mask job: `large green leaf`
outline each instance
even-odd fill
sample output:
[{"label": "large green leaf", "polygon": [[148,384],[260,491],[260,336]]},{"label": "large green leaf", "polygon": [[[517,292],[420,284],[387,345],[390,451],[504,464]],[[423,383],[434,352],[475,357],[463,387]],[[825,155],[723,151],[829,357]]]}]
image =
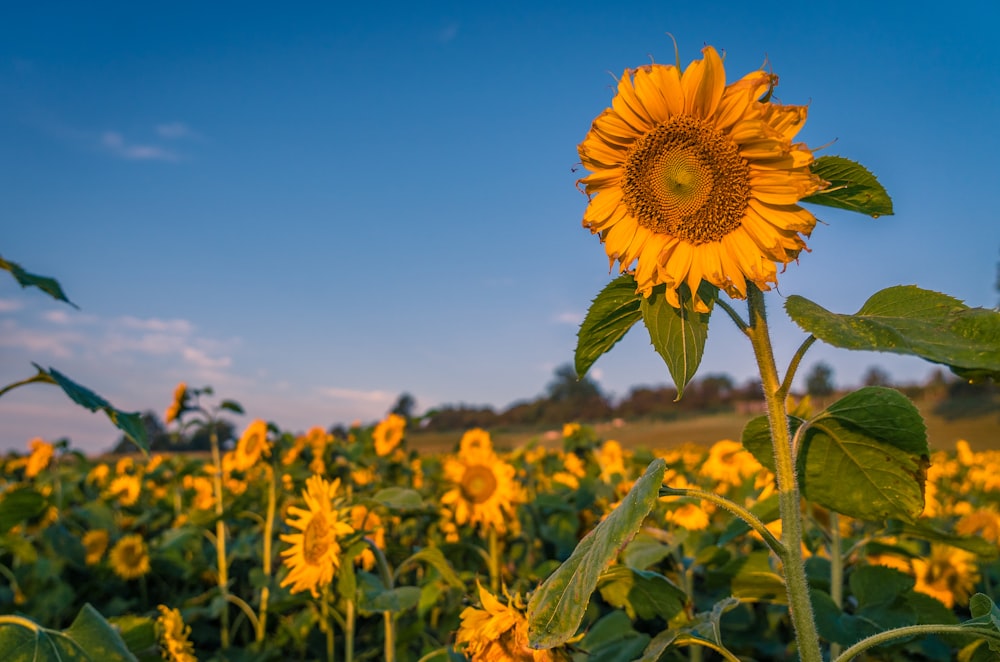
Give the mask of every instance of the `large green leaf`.
[{"label": "large green leaf", "polygon": [[1000,378],[1000,312],[981,308],[971,308],[953,297],[912,286],[895,286],[877,292],[853,315],[833,313],[800,296],[789,296],[784,304],[789,316],[802,328],[828,344],[846,349],[889,352],[917,356],[933,362],[943,364],[968,377],[985,376]]},{"label": "large green leaf", "polygon": [[0,533],[5,533],[19,523],[37,515],[45,508],[45,497],[31,487],[22,487],[8,492],[0,496]]},{"label": "large green leaf", "polygon": [[833,207],[866,214],[875,217],[893,214],[892,202],[887,192],[872,173],[860,164],[839,156],[824,156],[815,160],[809,169],[816,175],[827,181],[830,185],[821,191],[800,201]]},{"label": "large green leaf", "polygon": [[637,570],[623,565],[613,565],[601,575],[597,587],[603,599],[614,607],[624,609],[630,619],[652,619],[660,616],[666,622],[681,611],[687,599],[687,594],[664,576],[654,572]]},{"label": "large green leaf", "polygon": [[[641,300],[641,313],[655,349],[665,362],[676,386],[679,400],[686,386],[694,376],[701,362],[708,333],[708,326],[711,313],[699,313],[694,310],[694,303],[687,286],[682,286],[678,293],[682,308],[675,308],[668,303],[663,293],[665,289],[661,286],[653,289],[652,295]],[[703,282],[698,291],[699,296],[711,309],[718,294],[718,288]]]},{"label": "large green leaf", "polygon": [[843,514],[860,519],[878,521],[894,518],[910,522],[920,515],[924,506],[924,485],[929,453],[923,422],[915,406],[899,392],[881,387],[866,387],[836,402],[807,424],[800,447],[798,464],[803,492],[808,499]]},{"label": "large green leaf", "polygon": [[129,439],[145,452],[149,452],[149,441],[139,412],[125,412],[116,408],[101,396],[73,381],[61,373],[52,368],[46,370],[37,365],[33,364],[39,373],[35,376],[40,381],[49,381],[59,386],[66,394],[71,399],[79,405],[95,412],[99,410],[103,411],[114,425],[125,433]]},{"label": "large green leaf", "polygon": [[594,299],[578,332],[578,341],[575,353],[575,369],[578,377],[583,378],[598,358],[611,349],[641,317],[640,308],[641,295],[636,292],[635,279],[629,274],[624,274],[608,284]]},{"label": "large green leaf", "polygon": [[[912,522],[921,514],[924,504],[924,485],[929,454],[925,426],[917,408],[897,390],[881,387],[865,387],[840,399],[809,421],[788,417],[790,432],[800,435],[797,464],[802,492],[807,499],[843,514],[865,520],[882,521],[892,518]],[[765,466],[773,470],[774,464],[771,436],[767,416],[761,416],[750,421],[743,430],[743,445]]]},{"label": "large green leaf", "polygon": [[532,646],[538,648],[550,648],[564,643],[576,633],[600,577],[604,570],[636,533],[657,501],[665,470],[665,462],[659,457],[649,465],[644,474],[634,485],[618,507],[582,539],[571,555],[533,594],[528,605],[529,640]]},{"label": "large green leaf", "polygon": [[136,659],[118,633],[91,605],[86,603],[68,629],[61,631],[51,630],[17,617],[0,617],[0,658],[6,662],[66,662],[70,660],[85,662],[134,662]]},{"label": "large green leaf", "polygon": [[58,281],[49,277],[41,276],[25,271],[19,264],[5,260],[0,256],[0,269],[8,270],[22,287],[27,287],[32,286],[40,289],[48,294],[55,299],[66,303],[76,308],[78,307],[66,297]]}]

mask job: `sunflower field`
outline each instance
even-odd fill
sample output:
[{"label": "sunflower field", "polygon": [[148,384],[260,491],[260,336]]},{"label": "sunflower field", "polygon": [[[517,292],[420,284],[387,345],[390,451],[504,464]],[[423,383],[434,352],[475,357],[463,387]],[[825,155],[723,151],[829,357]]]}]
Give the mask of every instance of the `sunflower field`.
[{"label": "sunflower field", "polygon": [[[731,659],[785,659],[790,653],[790,628],[781,577],[762,537],[720,506],[690,497],[659,496],[633,537],[617,541],[614,560],[598,572],[576,636],[551,649],[529,648],[526,604],[534,591],[623,500],[655,459],[663,460],[662,485],[705,490],[746,506],[780,537],[773,474],[737,441],[722,440],[707,448],[685,444],[668,450],[628,450],[578,424],[566,424],[560,442],[497,450],[485,430],[466,431],[452,453],[425,455],[407,446],[405,419],[392,415],[375,427],[355,428],[344,439],[317,428],[297,437],[256,420],[218,461],[183,455],[123,456],[116,461],[102,461],[35,439],[29,453],[4,459],[0,506],[1,646],[5,659],[80,659],[78,648],[95,660],[369,660],[657,660],[719,659],[720,643]],[[961,440],[952,453],[936,452],[928,473],[926,509],[914,524],[865,522],[806,505],[803,550],[821,637],[843,647],[890,626],[964,622],[1000,581],[1000,452],[974,452]],[[985,643],[941,635],[897,641],[868,652],[869,659],[993,659]],[[197,392],[181,387],[168,417],[204,426]]]},{"label": "sunflower field", "polygon": [[[1000,660],[1000,610],[994,602],[1000,575],[1000,451],[976,452],[963,440],[950,452],[932,451],[919,410],[897,389],[868,385],[819,409],[791,395],[797,369],[813,344],[907,355],[947,367],[966,380],[1000,380],[1000,311],[969,307],[950,296],[909,285],[878,290],[853,314],[835,313],[797,294],[782,297],[783,310],[807,335],[779,375],[764,298],[805,246],[818,218],[799,202],[878,216],[893,214],[892,201],[872,172],[844,157],[823,155],[795,140],[810,108],[776,101],[777,75],[761,69],[727,84],[722,56],[709,45],[689,66],[650,64],[623,72],[610,106],[598,115],[578,150],[585,174],[577,183],[588,198],[582,225],[600,238],[611,267],[621,272],[596,295],[579,329],[574,368],[580,378],[640,320],[681,396],[700,366],[712,314],[737,326],[756,362],[766,414],[748,422],[739,440],[723,439],[706,448],[663,441],[665,448],[631,449],[568,421],[559,440],[502,450],[482,428],[465,431],[449,453],[424,454],[407,444],[408,419],[395,415],[336,437],[320,426],[298,435],[262,420],[251,420],[232,449],[223,447],[218,434],[223,415],[244,414],[236,401],[215,401],[212,390],[179,384],[164,419],[178,432],[208,434],[210,455],[149,455],[139,414],[124,412],[51,367],[0,391],[36,382],[58,386],[75,403],[105,415],[145,452],[105,462],[36,438],[27,454],[4,457],[0,474],[0,661],[228,660],[551,661],[790,660],[844,662],[855,660]],[[68,303],[58,283],[0,259],[17,281]]]}]

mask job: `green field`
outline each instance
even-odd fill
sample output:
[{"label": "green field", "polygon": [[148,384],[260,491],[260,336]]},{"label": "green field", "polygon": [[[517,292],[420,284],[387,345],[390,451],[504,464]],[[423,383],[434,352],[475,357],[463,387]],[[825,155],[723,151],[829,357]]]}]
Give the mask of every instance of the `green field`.
[{"label": "green field", "polygon": [[[593,425],[600,439],[615,439],[628,448],[672,448],[688,442],[706,446],[721,439],[739,440],[744,426],[754,416],[734,413],[723,413],[689,417],[673,421],[651,420],[626,421],[598,423]],[[1000,411],[952,420],[948,420],[932,413],[934,403],[922,401],[916,403],[927,425],[929,443],[933,449],[953,450],[956,440],[967,440],[973,450],[989,450],[1000,449]],[[511,449],[533,442],[552,447],[561,445],[561,429],[490,430],[496,447]],[[428,452],[452,451],[457,445],[463,431],[445,432],[429,432],[413,430],[408,433],[408,441],[412,447]]]}]

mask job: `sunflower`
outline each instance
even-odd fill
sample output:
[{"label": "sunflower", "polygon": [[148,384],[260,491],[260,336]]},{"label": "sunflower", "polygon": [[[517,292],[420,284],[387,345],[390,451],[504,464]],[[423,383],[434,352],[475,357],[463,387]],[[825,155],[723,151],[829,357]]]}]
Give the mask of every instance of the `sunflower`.
[{"label": "sunflower", "polygon": [[633,269],[638,292],[648,297],[655,286],[664,284],[668,303],[680,308],[678,288],[686,283],[700,312],[709,312],[696,293],[703,279],[735,298],[746,298],[748,280],[764,291],[777,282],[776,263],[785,264],[797,258],[817,219],[795,203],[827,185],[808,170],[814,155],[804,144],[791,142],[806,120],[807,107],[765,102],[777,77],[758,70],[727,86],[722,59],[712,46],[703,48],[704,59],[692,62],[683,72],[674,65],[648,65],[624,72],[611,106],[598,116],[578,149],[582,163],[591,173],[579,181],[590,199],[582,224],[600,237],[612,265],[618,260],[622,272]]},{"label": "sunflower", "polygon": [[[386,538],[384,525],[380,516],[363,504],[352,505],[350,512],[351,524],[355,530],[363,533],[380,550],[386,550]],[[357,558],[357,562],[366,570],[374,568],[376,560],[374,553],[369,547],[365,548]]]},{"label": "sunflower", "polygon": [[162,652],[162,659],[172,662],[197,662],[192,643],[189,640],[191,628],[185,624],[178,609],[168,607],[160,604],[158,608],[160,615],[156,620],[156,628]]},{"label": "sunflower", "polygon": [[259,418],[249,424],[239,439],[232,458],[232,468],[241,471],[245,471],[253,467],[261,457],[270,455],[270,444],[267,438],[267,423]]},{"label": "sunflower", "polygon": [[477,443],[469,445],[457,455],[446,458],[444,466],[444,476],[454,486],[441,497],[441,504],[449,508],[457,525],[469,524],[480,526],[482,533],[492,529],[499,533],[505,533],[510,523],[516,525],[515,510],[516,504],[524,501],[522,491],[514,479],[516,470],[512,465],[500,459],[492,449],[492,444],[483,445],[483,437],[477,437]]},{"label": "sunflower", "polygon": [[340,561],[340,549],[339,538],[354,532],[354,528],[341,520],[341,514],[333,507],[333,501],[339,488],[339,479],[329,482],[315,474],[307,480],[306,490],[302,493],[309,510],[290,506],[288,512],[295,519],[286,519],[286,524],[302,532],[281,535],[282,540],[293,545],[280,553],[285,557],[284,563],[291,569],[280,586],[292,585],[291,592],[296,593],[309,589],[313,597],[320,597],[317,588],[329,584]]},{"label": "sunflower", "polygon": [[966,606],[979,578],[975,555],[964,550],[936,543],[931,545],[930,554],[924,558],[912,558],[911,562],[916,579],[914,590],[934,597],[951,609],[957,602]]},{"label": "sunflower", "polygon": [[528,627],[523,600],[517,595],[510,597],[507,606],[480,585],[479,592],[481,608],[468,606],[460,615],[461,623],[456,634],[456,648],[474,662],[552,662],[571,659],[560,649],[536,650],[528,646]]},{"label": "sunflower", "polygon": [[114,478],[107,489],[105,494],[105,498],[117,498],[120,504],[127,507],[134,505],[138,501],[142,487],[140,477],[127,474],[122,474]]},{"label": "sunflower", "polygon": [[373,433],[376,454],[381,457],[388,455],[400,444],[403,438],[406,424],[406,419],[402,416],[392,413],[387,416],[387,418],[377,424]]},{"label": "sunflower", "polygon": [[724,493],[731,486],[738,486],[746,479],[759,473],[763,468],[751,454],[737,441],[725,439],[714,443],[709,450],[708,456],[701,467],[699,473],[720,483],[719,490]]},{"label": "sunflower", "polygon": [[86,532],[81,540],[85,550],[85,563],[88,565],[96,565],[101,561],[109,543],[109,535],[107,530],[101,529],[97,529]]},{"label": "sunflower", "polygon": [[144,575],[150,571],[150,562],[147,545],[140,534],[130,534],[121,538],[112,549],[109,557],[112,568],[117,575],[126,580],[135,579]]},{"label": "sunflower", "polygon": [[188,396],[187,387],[185,382],[180,382],[175,389],[172,402],[165,412],[164,419],[165,424],[169,425],[172,422],[178,419],[181,413],[186,410]]},{"label": "sunflower", "polygon": [[47,442],[40,438],[34,438],[29,443],[31,453],[26,463],[25,474],[25,478],[32,478],[36,476],[48,466],[54,454],[54,445]]}]

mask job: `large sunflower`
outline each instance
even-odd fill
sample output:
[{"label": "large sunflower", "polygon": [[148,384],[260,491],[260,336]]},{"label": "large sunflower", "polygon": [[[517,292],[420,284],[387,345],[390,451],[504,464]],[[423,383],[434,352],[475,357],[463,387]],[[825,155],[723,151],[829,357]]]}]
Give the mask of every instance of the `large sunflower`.
[{"label": "large sunflower", "polygon": [[326,586],[332,581],[335,570],[339,567],[341,548],[338,539],[354,532],[353,528],[341,520],[341,514],[333,507],[333,501],[339,488],[339,478],[330,483],[316,474],[307,479],[306,490],[302,493],[309,510],[291,506],[288,511],[295,519],[285,520],[288,525],[302,532],[280,536],[282,540],[293,545],[280,553],[285,557],[284,563],[291,568],[280,586],[292,585],[291,592],[297,593],[308,589],[314,597],[319,597],[318,587]]},{"label": "large sunflower", "polygon": [[444,466],[444,476],[454,486],[441,497],[441,504],[450,510],[456,523],[478,525],[483,533],[492,529],[504,534],[511,525],[516,526],[515,508],[517,504],[524,501],[521,487],[514,480],[516,468],[499,458],[493,450],[488,436],[477,435],[469,439],[474,443],[462,444],[463,448],[457,456],[447,457]]},{"label": "large sunflower", "polygon": [[579,181],[590,198],[582,224],[600,236],[612,265],[618,260],[622,272],[633,269],[638,291],[649,297],[653,286],[665,284],[668,303],[679,308],[678,288],[686,283],[695,297],[695,306],[703,313],[709,309],[695,294],[703,279],[736,298],[746,297],[748,280],[764,291],[777,281],[776,263],[785,264],[796,258],[815,224],[815,217],[795,203],[826,185],[808,169],[814,155],[804,144],[791,142],[806,120],[807,108],[761,101],[777,79],[766,71],[756,71],[727,86],[722,60],[713,47],[703,48],[704,59],[692,62],[683,72],[673,65],[648,65],[624,72],[611,106],[598,116],[578,150],[583,164],[592,173]]},{"label": "large sunflower", "polygon": [[509,597],[509,604],[505,605],[495,596],[480,586],[479,593],[481,608],[469,606],[460,615],[461,623],[455,637],[456,647],[473,662],[553,662],[570,659],[562,648],[543,650],[531,649],[528,639],[528,627],[524,604],[519,595]]}]

